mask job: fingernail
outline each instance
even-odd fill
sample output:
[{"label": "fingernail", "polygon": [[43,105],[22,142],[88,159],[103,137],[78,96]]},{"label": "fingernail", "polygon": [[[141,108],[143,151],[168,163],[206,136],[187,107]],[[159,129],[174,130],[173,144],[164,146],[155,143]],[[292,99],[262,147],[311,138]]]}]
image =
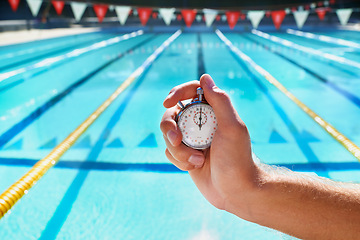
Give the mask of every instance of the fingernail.
[{"label": "fingernail", "polygon": [[199,155],[191,155],[188,160],[191,164],[192,164],[197,168],[201,167],[203,165],[204,161],[204,157]]},{"label": "fingernail", "polygon": [[205,85],[209,88],[211,88],[216,85],[215,84],[214,82],[209,75],[205,75],[204,79],[205,81]]},{"label": "fingernail", "polygon": [[170,143],[174,146],[175,146],[174,144],[177,138],[177,133],[172,130],[171,130],[167,132],[167,137]]}]

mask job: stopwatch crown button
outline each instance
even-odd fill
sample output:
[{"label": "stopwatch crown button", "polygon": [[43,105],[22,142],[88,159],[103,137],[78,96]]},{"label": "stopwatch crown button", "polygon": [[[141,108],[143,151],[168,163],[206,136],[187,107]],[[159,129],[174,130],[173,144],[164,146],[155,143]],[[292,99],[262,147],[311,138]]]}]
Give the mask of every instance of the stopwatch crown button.
[{"label": "stopwatch crown button", "polygon": [[203,89],[200,87],[198,87],[197,90],[197,95],[201,95],[199,94],[203,95],[204,93]]},{"label": "stopwatch crown button", "polygon": [[203,101],[203,95],[204,93],[202,88],[200,87],[198,87],[197,90],[198,99],[199,101]]}]

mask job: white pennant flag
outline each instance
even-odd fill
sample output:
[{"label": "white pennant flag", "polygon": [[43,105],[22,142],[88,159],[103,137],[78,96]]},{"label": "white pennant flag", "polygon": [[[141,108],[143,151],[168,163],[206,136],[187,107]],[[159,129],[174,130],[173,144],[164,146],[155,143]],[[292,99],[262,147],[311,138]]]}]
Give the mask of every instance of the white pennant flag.
[{"label": "white pennant flag", "polygon": [[207,27],[210,27],[214,21],[218,13],[218,11],[210,9],[205,9],[203,10],[206,24]]},{"label": "white pennant flag", "polygon": [[166,25],[170,25],[171,21],[172,20],[174,16],[175,8],[161,8],[160,7],[159,12],[164,21]]},{"label": "white pennant flag", "polygon": [[351,9],[339,9],[337,10],[336,11],[337,15],[340,21],[341,25],[346,25],[350,17],[350,14],[351,16],[353,10]]},{"label": "white pennant flag", "polygon": [[127,6],[116,6],[115,9],[118,18],[120,23],[122,24],[120,25],[124,25],[128,17],[131,10],[131,7]]},{"label": "white pennant flag", "polygon": [[298,28],[301,29],[303,26],[308,17],[309,13],[309,11],[294,11],[293,14]]},{"label": "white pennant flag", "polygon": [[254,29],[255,27],[255,30],[258,26],[260,22],[264,16],[265,15],[265,11],[248,11],[248,15],[247,13],[248,20],[249,18],[251,22]]},{"label": "white pennant flag", "polygon": [[35,17],[37,16],[41,6],[42,2],[42,0],[27,0],[27,4],[28,4],[30,9],[33,16]]},{"label": "white pennant flag", "polygon": [[86,3],[75,2],[71,2],[70,4],[76,21],[78,22],[80,21],[87,6]]}]

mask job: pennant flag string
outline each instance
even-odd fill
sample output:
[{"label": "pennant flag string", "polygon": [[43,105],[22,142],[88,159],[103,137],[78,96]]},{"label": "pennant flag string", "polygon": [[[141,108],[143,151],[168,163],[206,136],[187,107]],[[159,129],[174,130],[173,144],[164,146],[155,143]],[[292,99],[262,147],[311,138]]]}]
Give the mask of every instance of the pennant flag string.
[{"label": "pennant flag string", "polygon": [[[234,29],[239,19],[244,20],[249,19],[253,28],[257,29],[264,16],[271,17],[276,29],[280,29],[282,23],[286,15],[292,13],[294,17],[298,29],[302,28],[307,20],[310,13],[316,13],[321,21],[324,20],[327,12],[336,13],[336,14],[342,26],[347,24],[353,11],[359,11],[359,9],[331,9],[336,2],[335,0],[313,2],[305,5],[289,6],[283,9],[272,11],[264,9],[263,11],[255,10],[236,11],[232,10],[196,9],[157,8],[143,7],[135,8],[128,6],[120,6],[104,4],[91,4],[100,24],[104,19],[108,10],[112,11],[115,10],[118,20],[123,26],[131,14],[138,16],[142,25],[146,25],[150,17],[154,19],[163,19],[164,23],[169,26],[172,20],[184,21],[187,27],[191,27],[195,19],[198,22],[204,21],[206,26],[209,27],[216,21],[227,21],[230,29]],[[80,21],[86,9],[88,4],[83,2],[69,2],[76,21]],[[34,17],[38,16],[43,0],[26,0],[31,12]],[[57,15],[61,15],[63,11],[66,2],[63,0],[51,0],[51,3],[56,11]],[[20,0],[8,0],[12,11],[17,11]]]}]

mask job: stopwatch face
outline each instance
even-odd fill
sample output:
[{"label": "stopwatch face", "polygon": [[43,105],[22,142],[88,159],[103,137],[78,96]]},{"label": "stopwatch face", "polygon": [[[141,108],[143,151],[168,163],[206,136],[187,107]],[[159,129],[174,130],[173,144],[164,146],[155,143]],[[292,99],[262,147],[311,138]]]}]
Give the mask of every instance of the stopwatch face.
[{"label": "stopwatch face", "polygon": [[197,149],[205,149],[210,147],[213,138],[217,127],[217,122],[216,117],[213,110],[211,106],[205,103],[197,103],[192,105],[188,106],[179,114],[178,119],[178,126],[182,133],[183,137],[183,143],[192,148]]}]

